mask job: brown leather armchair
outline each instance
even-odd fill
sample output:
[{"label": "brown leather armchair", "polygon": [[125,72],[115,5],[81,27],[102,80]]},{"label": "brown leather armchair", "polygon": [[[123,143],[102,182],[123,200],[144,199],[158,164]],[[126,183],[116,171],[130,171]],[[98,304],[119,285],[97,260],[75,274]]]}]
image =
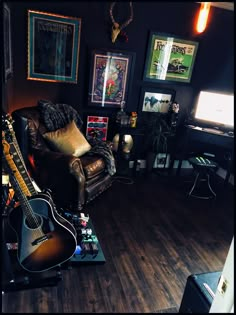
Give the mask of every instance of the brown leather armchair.
[{"label": "brown leather armchair", "polygon": [[42,135],[47,132],[47,128],[42,120],[38,106],[20,108],[12,112],[13,126],[20,149],[30,175],[41,189],[50,189],[54,201],[57,207],[64,208],[74,212],[81,211],[85,205],[112,185],[112,174],[107,170],[106,161],[103,156],[96,154],[86,153],[80,157],[76,157],[72,155],[66,154],[53,150]]}]

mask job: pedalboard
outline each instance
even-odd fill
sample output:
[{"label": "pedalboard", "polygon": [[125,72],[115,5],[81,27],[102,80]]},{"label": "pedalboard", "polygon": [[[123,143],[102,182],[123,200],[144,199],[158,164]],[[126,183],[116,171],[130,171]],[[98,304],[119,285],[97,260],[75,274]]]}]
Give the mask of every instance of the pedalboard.
[{"label": "pedalboard", "polygon": [[74,227],[77,233],[77,246],[75,252],[73,256],[72,261],[95,261],[98,257],[98,260],[104,262],[105,260],[96,235],[92,224],[88,214],[82,213],[75,214],[65,210],[61,209],[60,214],[62,216],[70,222]]}]

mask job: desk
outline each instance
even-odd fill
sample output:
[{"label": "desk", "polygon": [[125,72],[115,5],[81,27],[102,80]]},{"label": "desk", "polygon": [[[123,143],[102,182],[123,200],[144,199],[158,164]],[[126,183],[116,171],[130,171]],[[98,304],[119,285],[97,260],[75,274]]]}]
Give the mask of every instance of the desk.
[{"label": "desk", "polygon": [[230,136],[226,133],[217,133],[217,131],[213,129],[207,128],[202,128],[190,125],[185,125],[185,134],[183,146],[183,149],[180,156],[177,172],[177,175],[179,175],[181,170],[182,162],[187,156],[191,152],[195,152],[197,153],[202,152],[206,152],[215,154],[216,160],[220,166],[226,169],[226,176],[224,181],[227,183],[231,172],[234,158],[234,136]]}]

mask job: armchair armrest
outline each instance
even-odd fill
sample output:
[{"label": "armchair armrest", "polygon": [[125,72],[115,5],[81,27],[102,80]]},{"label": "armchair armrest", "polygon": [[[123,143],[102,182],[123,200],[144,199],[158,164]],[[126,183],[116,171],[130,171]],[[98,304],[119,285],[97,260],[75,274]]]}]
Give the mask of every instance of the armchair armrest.
[{"label": "armchair armrest", "polygon": [[33,167],[35,175],[35,179],[38,183],[41,188],[47,188],[51,189],[53,198],[56,201],[54,202],[62,200],[66,198],[71,200],[71,203],[77,202],[76,208],[77,207],[79,211],[85,203],[84,197],[85,181],[85,177],[83,169],[80,158],[69,155],[63,153],[46,150],[34,149],[33,154],[34,165]]},{"label": "armchair armrest", "polygon": [[76,161],[80,160],[79,158],[72,155],[65,154],[60,152],[56,152],[47,150],[34,149],[33,151],[33,155],[35,163],[35,168],[40,167],[43,165],[45,167],[51,167],[54,169],[59,168],[61,172],[65,171],[67,172],[70,171],[72,167],[73,169],[73,163]]}]

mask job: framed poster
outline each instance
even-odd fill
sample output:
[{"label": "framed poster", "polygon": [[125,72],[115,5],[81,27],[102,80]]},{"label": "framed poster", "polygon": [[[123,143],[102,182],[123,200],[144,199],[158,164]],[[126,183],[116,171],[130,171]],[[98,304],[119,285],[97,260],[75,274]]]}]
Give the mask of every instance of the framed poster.
[{"label": "framed poster", "polygon": [[109,119],[108,117],[94,116],[88,116],[87,118],[87,122],[86,135],[88,139],[91,138],[95,138],[99,139],[103,141],[106,141],[107,137],[108,123]]},{"label": "framed poster", "polygon": [[4,46],[3,44],[4,50],[4,61],[5,81],[6,81],[12,76],[13,72],[12,52],[11,32],[11,17],[10,10],[7,4],[5,3],[4,2],[3,9],[3,20]]},{"label": "framed poster", "polygon": [[88,103],[90,106],[109,107],[113,107],[120,108],[121,104],[125,104],[127,100],[129,84],[131,83],[132,78],[132,74],[134,62],[134,53],[107,51],[96,51],[92,52],[89,91],[89,96]]},{"label": "framed poster", "polygon": [[179,38],[172,35],[168,35],[151,32],[149,39],[148,47],[145,64],[144,76],[143,80],[155,82],[162,80],[169,81],[174,81],[190,83],[192,72],[195,60],[198,47],[198,43],[194,41],[191,41]]},{"label": "framed poster", "polygon": [[144,112],[152,112],[167,113],[170,105],[173,101],[175,97],[176,92],[175,91],[170,89],[156,88],[152,88],[144,87],[146,88],[142,88],[140,98],[140,109]]},{"label": "framed poster", "polygon": [[28,74],[27,79],[32,80],[37,80],[55,82],[77,83],[78,62],[80,41],[81,23],[81,19],[49,13],[28,10]]}]

